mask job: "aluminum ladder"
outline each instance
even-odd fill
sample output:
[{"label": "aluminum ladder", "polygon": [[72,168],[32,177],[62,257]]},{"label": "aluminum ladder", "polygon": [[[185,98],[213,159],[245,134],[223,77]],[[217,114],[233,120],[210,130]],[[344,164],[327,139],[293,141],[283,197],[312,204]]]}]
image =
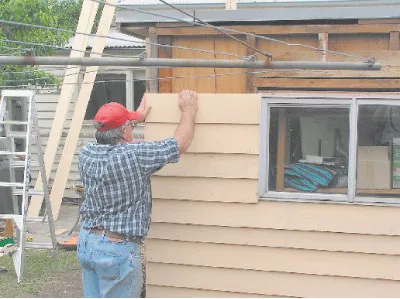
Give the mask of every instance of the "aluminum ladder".
[{"label": "aluminum ladder", "polygon": [[[0,115],[0,127],[2,131],[0,138],[0,143],[5,150],[0,149],[0,157],[8,163],[10,178],[8,182],[4,181],[0,183],[0,187],[7,187],[11,188],[11,199],[13,202],[13,214],[0,214],[0,219],[12,219],[16,226],[17,249],[12,254],[13,262],[19,283],[23,280],[24,258],[24,251],[26,247],[43,248],[52,248],[56,253],[57,245],[55,230],[50,201],[45,168],[44,164],[42,144],[39,129],[34,92],[30,90],[5,90],[1,92]],[[26,228],[28,220],[39,221],[43,221],[47,217],[51,239],[51,246],[47,246],[43,244],[26,243]],[[33,195],[40,195],[44,197],[45,201],[46,212],[42,219],[27,219],[27,210],[29,202],[29,197]],[[43,186],[43,191],[35,191],[30,185],[30,172],[33,167],[38,167],[42,178]],[[33,141],[36,141],[37,157],[37,162],[31,161]],[[23,174],[22,182],[17,182],[16,177],[16,171],[18,168]]]}]

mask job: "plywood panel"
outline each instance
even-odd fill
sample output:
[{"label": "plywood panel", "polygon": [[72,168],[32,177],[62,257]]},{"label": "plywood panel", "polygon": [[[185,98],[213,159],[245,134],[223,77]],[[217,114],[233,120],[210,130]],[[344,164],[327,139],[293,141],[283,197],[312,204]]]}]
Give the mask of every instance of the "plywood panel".
[{"label": "plywood panel", "polygon": [[256,205],[248,205],[229,203],[218,203],[182,201],[159,199],[154,199],[153,221],[158,222],[184,224],[213,225],[219,226],[265,228],[307,231],[320,231],[354,233],[376,235],[400,235],[400,221],[398,208],[390,207],[367,206],[343,204],[313,203],[299,203],[268,201],[261,201]]},{"label": "plywood panel", "polygon": [[[293,36],[285,35],[277,35],[270,38],[277,39],[283,41],[284,43],[282,43],[271,40],[267,40],[259,39],[257,42],[257,48],[264,52],[272,53],[274,60],[279,60],[278,57],[283,53],[289,52],[302,51],[309,52],[310,55],[316,51],[305,47],[290,46],[285,43],[292,44],[302,44],[310,46],[317,48],[319,43],[317,34],[313,35],[291,35]],[[264,58],[257,54],[258,58],[265,60],[265,56]]]},{"label": "plywood panel", "polygon": [[398,78],[357,78],[333,78],[329,79],[321,78],[255,78],[253,85],[264,88],[272,88],[283,89],[287,88],[296,89],[313,89],[336,90],[343,90],[347,89],[360,90],[369,90],[373,91],[378,90],[398,90],[400,85],[400,79]]},{"label": "plywood panel", "polygon": [[185,288],[168,287],[149,285],[147,285],[147,297],[152,298],[272,298],[275,296],[269,296],[254,294],[239,293],[225,292],[205,290]]},{"label": "plywood panel", "polygon": [[[172,77],[186,77],[184,78],[177,78],[173,79],[172,92],[178,92],[184,89],[190,89],[195,90],[200,93],[214,93],[216,90],[214,73],[214,69],[210,68],[172,68]],[[173,39],[173,46],[181,47],[202,49],[214,52],[214,42],[212,38],[208,39],[203,37],[192,38],[178,37]],[[171,57],[181,59],[215,59],[215,55],[212,53],[199,52],[193,50],[173,48]]]},{"label": "plywood panel", "polygon": [[[216,76],[216,88],[218,93],[246,93],[246,74],[244,73],[249,70],[243,69],[235,69],[219,68],[214,70],[216,74],[226,74],[228,73],[232,75]],[[227,38],[220,38],[215,40],[215,50],[221,52],[227,52],[235,54],[241,56],[246,56],[246,47],[241,44],[240,43]],[[216,54],[216,59],[225,59],[238,60],[238,58],[232,57],[227,57],[223,55]]]},{"label": "plywood panel", "polygon": [[364,35],[356,34],[350,34],[348,35],[331,35],[329,39],[329,49],[333,51],[344,51],[342,52],[350,51],[354,51],[355,49],[362,50],[389,50],[389,34],[362,34]]},{"label": "plywood panel", "polygon": [[[188,149],[188,152],[195,153],[233,153],[258,154],[259,150],[259,125],[229,125],[197,124],[195,127],[194,137],[192,143]],[[177,126],[176,124],[162,124],[150,123],[145,125],[145,131],[144,136],[147,141],[160,140],[170,137],[173,137]]]},{"label": "plywood panel", "polygon": [[181,155],[179,163],[169,164],[156,173],[157,176],[193,177],[208,177],[231,178],[237,178],[258,179],[258,155],[234,154],[199,154],[188,153]]},{"label": "plywood panel", "polygon": [[[345,51],[346,54],[351,55],[359,56],[362,58],[355,58],[355,57],[339,55],[340,54],[327,53],[327,61],[330,62],[357,62],[357,63],[365,61],[371,57],[375,57],[377,62],[386,65],[400,65],[400,54],[398,51],[386,50],[371,50],[367,49],[361,50],[354,48],[353,50],[349,50]],[[321,57],[320,51],[312,50],[306,50],[302,48],[296,50],[295,48],[291,47],[290,48],[282,50],[274,54],[274,60],[283,61],[319,61]],[[268,47],[264,46],[262,41],[258,42],[265,47],[264,51],[268,51]],[[380,73],[377,71],[371,71],[371,73]],[[293,70],[287,70],[288,73]],[[268,70],[265,72],[269,72],[272,70]],[[365,60],[360,59],[365,57]]]},{"label": "plywood panel", "polygon": [[154,263],[148,263],[147,271],[148,275],[148,283],[152,285],[157,285],[192,288],[210,290],[225,291],[254,294],[273,294],[285,296],[312,297],[381,297],[400,297],[400,282],[388,280],[378,280],[310,275],[273,272],[202,267],[188,266]]},{"label": "plywood panel", "polygon": [[156,198],[175,199],[201,201],[218,201],[229,202],[252,203],[257,203],[258,201],[257,192],[258,184],[257,180],[245,179],[231,179],[209,178],[157,177],[156,176],[152,178],[152,195]]},{"label": "plywood panel", "polygon": [[151,262],[213,267],[235,269],[242,269],[275,272],[280,272],[349,277],[376,279],[385,279],[400,280],[400,273],[398,269],[400,265],[400,256],[375,255],[356,253],[347,253],[294,249],[289,249],[265,247],[191,242],[184,242],[161,240],[147,240],[147,260]]},{"label": "plywood panel", "polygon": [[150,230],[148,239],[155,239],[216,243],[221,244],[251,245],[254,246],[306,249],[339,252],[351,252],[381,254],[392,255],[400,255],[400,236],[383,236],[340,233],[297,231],[269,229],[249,228],[238,228],[204,225],[187,225],[164,223],[153,223]]},{"label": "plywood panel", "polygon": [[[198,112],[196,116],[196,123],[249,124],[260,124],[260,95],[256,94],[226,94],[222,95],[216,94],[199,94]],[[149,105],[153,107],[152,111],[146,119],[146,123],[180,123],[181,112],[178,106],[178,94],[148,94],[146,97]]]},{"label": "plywood panel", "polygon": [[304,77],[308,78],[313,77],[319,78],[321,77],[328,78],[347,77],[345,78],[372,77],[378,77],[383,78],[387,77],[392,78],[396,78],[400,77],[400,66],[396,65],[388,65],[384,64],[380,71],[368,71],[370,72],[362,71],[348,71],[340,70],[342,71],[334,70],[270,70],[267,72],[259,72],[255,75],[258,77],[267,77],[278,78],[282,77],[286,78],[291,77]]}]

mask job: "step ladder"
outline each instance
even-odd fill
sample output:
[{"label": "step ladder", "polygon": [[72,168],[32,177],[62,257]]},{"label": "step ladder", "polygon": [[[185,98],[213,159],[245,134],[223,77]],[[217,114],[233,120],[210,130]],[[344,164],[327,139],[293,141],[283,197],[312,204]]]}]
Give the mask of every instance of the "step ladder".
[{"label": "step ladder", "polygon": [[[29,90],[5,90],[1,92],[0,115],[0,158],[7,163],[10,177],[10,181],[0,181],[0,187],[6,187],[10,190],[10,194],[13,205],[13,214],[0,214],[0,219],[11,219],[15,222],[16,228],[16,237],[17,249],[12,255],[13,261],[19,283],[23,280],[24,258],[24,251],[26,247],[43,248],[52,248],[56,253],[57,244],[48,188],[41,141],[38,123],[34,92]],[[51,240],[51,246],[31,243],[26,243],[27,210],[29,202],[29,197],[33,195],[40,195],[44,197],[45,201],[46,213],[41,219],[31,219],[43,221],[47,218]],[[30,172],[33,167],[38,168],[42,177],[43,186],[43,191],[36,191],[30,187]],[[31,151],[34,144],[36,140],[38,162],[31,161]],[[16,175],[18,171],[23,172],[23,176],[18,182]]]}]

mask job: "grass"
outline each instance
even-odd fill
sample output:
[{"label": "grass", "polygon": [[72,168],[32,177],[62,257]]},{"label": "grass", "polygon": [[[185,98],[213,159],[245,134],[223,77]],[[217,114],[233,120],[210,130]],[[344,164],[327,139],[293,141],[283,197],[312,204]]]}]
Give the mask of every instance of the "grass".
[{"label": "grass", "polygon": [[47,250],[38,250],[30,249],[25,251],[25,265],[23,282],[18,283],[12,260],[10,256],[0,257],[0,267],[6,269],[8,273],[0,273],[0,297],[34,297],[41,293],[44,288],[58,279],[62,278],[63,274],[72,271],[78,271],[80,267],[75,251],[58,250],[58,259],[54,258],[51,251]]}]

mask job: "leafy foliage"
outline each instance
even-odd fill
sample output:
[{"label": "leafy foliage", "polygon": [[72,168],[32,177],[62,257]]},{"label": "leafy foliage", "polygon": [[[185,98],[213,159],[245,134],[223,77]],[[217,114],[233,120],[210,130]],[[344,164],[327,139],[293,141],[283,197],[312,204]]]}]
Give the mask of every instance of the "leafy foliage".
[{"label": "leafy foliage", "polygon": [[[19,22],[63,29],[75,31],[79,18],[82,0],[0,0],[0,19],[3,20]],[[37,28],[0,23],[0,55],[6,55],[23,56],[27,55],[46,56],[53,55],[54,49],[50,47],[30,44],[31,43],[47,44],[54,47],[61,47],[66,44],[71,36],[71,34],[54,30]],[[0,66],[0,86],[7,86],[25,85],[29,84],[43,86],[59,83],[59,78],[46,72],[41,71],[35,66]]]}]

